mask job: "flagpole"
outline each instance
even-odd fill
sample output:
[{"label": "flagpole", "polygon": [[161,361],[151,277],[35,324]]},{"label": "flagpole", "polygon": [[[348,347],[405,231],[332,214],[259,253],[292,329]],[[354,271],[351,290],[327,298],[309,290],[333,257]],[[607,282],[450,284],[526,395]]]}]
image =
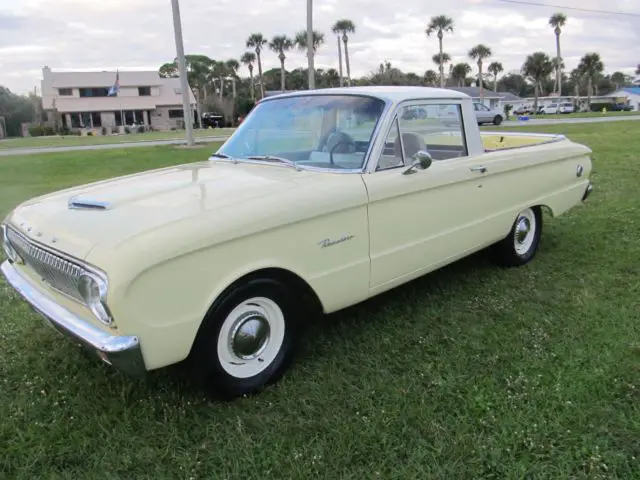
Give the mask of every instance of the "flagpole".
[{"label": "flagpole", "polygon": [[187,79],[185,55],[184,51],[182,30],[178,0],[171,0],[173,17],[174,30],[177,58],[183,101],[183,107],[185,123],[187,145],[194,146],[193,129],[193,125],[191,108],[189,96],[189,87]]}]

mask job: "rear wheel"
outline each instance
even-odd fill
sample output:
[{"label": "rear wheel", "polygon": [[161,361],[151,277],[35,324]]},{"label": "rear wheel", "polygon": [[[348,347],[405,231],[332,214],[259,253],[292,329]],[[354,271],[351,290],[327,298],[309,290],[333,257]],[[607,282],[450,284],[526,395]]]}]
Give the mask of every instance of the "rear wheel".
[{"label": "rear wheel", "polygon": [[198,380],[208,392],[217,397],[227,399],[254,392],[280,379],[292,361],[299,331],[300,320],[294,296],[287,286],[277,280],[262,278],[253,278],[224,294],[216,303],[205,318],[199,331],[190,356],[190,365]]},{"label": "rear wheel", "polygon": [[537,252],[539,246],[543,225],[541,208],[537,207],[532,207],[521,211],[517,216],[508,235],[504,239],[492,246],[492,253],[495,261],[501,265],[510,266],[520,266],[525,264],[532,260]]},{"label": "rear wheel", "polygon": [[494,125],[499,125],[501,124],[503,120],[502,116],[498,115],[496,115],[493,121]]}]

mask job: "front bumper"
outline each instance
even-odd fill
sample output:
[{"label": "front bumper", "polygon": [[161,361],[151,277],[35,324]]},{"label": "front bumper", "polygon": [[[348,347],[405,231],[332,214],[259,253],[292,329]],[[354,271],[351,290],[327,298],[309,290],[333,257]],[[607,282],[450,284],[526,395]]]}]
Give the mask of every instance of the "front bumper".
[{"label": "front bumper", "polygon": [[32,286],[9,261],[5,261],[0,267],[0,269],[8,282],[28,303],[34,310],[44,317],[48,324],[64,335],[70,338],[89,350],[95,352],[103,361],[128,374],[135,375],[145,374],[146,370],[138,338],[134,336],[123,336],[111,335],[102,331],[58,304]]}]

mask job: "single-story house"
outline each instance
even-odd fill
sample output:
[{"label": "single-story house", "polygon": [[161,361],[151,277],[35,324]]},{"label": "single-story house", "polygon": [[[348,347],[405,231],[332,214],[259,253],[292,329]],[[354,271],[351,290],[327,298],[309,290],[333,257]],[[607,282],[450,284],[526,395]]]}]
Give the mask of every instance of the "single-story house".
[{"label": "single-story house", "polygon": [[607,95],[607,97],[620,98],[620,99],[625,98],[629,104],[633,106],[634,110],[640,110],[640,86],[636,87],[624,87],[611,93]]}]

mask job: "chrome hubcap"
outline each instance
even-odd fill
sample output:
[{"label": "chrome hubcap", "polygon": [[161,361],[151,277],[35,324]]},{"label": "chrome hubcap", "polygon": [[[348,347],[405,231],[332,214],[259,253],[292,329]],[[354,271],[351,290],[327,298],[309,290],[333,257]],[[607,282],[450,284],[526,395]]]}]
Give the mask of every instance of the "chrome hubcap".
[{"label": "chrome hubcap", "polygon": [[266,318],[257,312],[248,312],[244,317],[239,320],[231,335],[231,349],[241,360],[250,360],[256,358],[264,351],[270,336],[270,327]]},{"label": "chrome hubcap", "polygon": [[530,223],[528,219],[522,216],[518,222],[516,229],[515,235],[516,237],[516,241],[520,244],[524,243],[531,229]]}]

